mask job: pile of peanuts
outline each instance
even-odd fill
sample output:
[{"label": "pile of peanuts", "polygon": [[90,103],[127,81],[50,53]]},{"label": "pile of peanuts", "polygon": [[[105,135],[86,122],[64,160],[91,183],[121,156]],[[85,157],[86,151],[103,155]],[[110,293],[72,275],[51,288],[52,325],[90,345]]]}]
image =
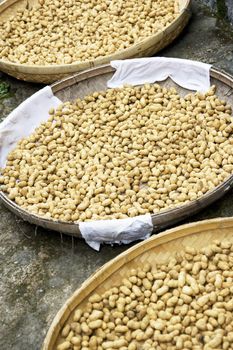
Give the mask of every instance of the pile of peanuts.
[{"label": "pile of peanuts", "polygon": [[23,64],[38,65],[68,64],[79,61],[88,61],[124,50],[150,36],[159,32],[169,25],[179,14],[178,0],[83,0],[39,0],[38,6],[23,9],[7,20],[0,22],[0,58],[11,62]]},{"label": "pile of peanuts", "polygon": [[91,295],[83,308],[77,308],[69,322],[63,327],[56,350],[112,350],[116,349],[125,350],[217,350],[233,350],[233,244],[227,241],[216,241],[199,251],[191,247],[186,247],[184,251],[169,259],[168,263],[152,267],[146,263],[137,269],[132,269],[127,277],[122,280],[120,285],[111,288],[103,293]]},{"label": "pile of peanuts", "polygon": [[33,214],[61,221],[81,221],[132,217],[149,213],[157,213],[164,209],[173,208],[187,203],[198,198],[221,183],[233,173],[233,120],[231,116],[231,107],[216,96],[214,87],[204,94],[191,93],[183,98],[177,92],[175,88],[168,88],[155,84],[146,84],[138,87],[127,86],[94,93],[76,101],[63,103],[55,110],[51,109],[48,121],[40,125],[32,135],[20,141],[15,149],[9,153],[7,163],[0,178],[1,189],[7,193],[10,199]]}]

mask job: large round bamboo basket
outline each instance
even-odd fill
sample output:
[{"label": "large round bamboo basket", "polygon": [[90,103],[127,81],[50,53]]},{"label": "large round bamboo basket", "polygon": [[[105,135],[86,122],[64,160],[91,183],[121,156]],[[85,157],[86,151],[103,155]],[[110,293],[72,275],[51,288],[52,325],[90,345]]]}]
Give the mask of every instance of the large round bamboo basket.
[{"label": "large round bamboo basket", "polygon": [[[149,37],[127,49],[114,53],[114,54],[83,62],[76,62],[71,64],[38,66],[32,65],[12,63],[0,59],[0,70],[18,79],[31,82],[44,83],[51,83],[77,72],[94,67],[108,63],[113,60],[140,57],[151,56],[171,43],[182,31],[188,22],[191,14],[191,0],[179,0],[180,12],[179,16],[168,26],[164,30]],[[5,0],[0,5],[0,21],[3,21],[14,15],[18,9],[22,9],[28,6],[33,6],[38,3],[38,0]]]},{"label": "large round bamboo basket", "polygon": [[186,245],[199,249],[210,244],[216,239],[223,240],[227,240],[233,242],[233,218],[219,218],[217,219],[207,220],[180,226],[166,231],[143,242],[126,251],[111,261],[106,264],[95,273],[80,286],[68,300],[56,315],[48,332],[43,345],[42,350],[55,350],[57,342],[59,341],[59,334],[64,324],[72,318],[73,312],[76,307],[84,309],[88,297],[94,292],[101,295],[107,290],[114,286],[120,285],[123,278],[127,277],[130,269],[140,267],[146,262],[152,264],[165,263],[178,252],[182,251]]},{"label": "large round bamboo basket", "polygon": [[[106,89],[107,85],[107,81],[111,78],[115,69],[108,65],[94,68],[84,72],[76,74],[59,82],[55,83],[51,86],[54,94],[64,102],[75,98],[84,96],[95,91],[100,91]],[[153,214],[152,218],[155,232],[173,225],[182,220],[202,210],[209,205],[223,196],[233,185],[233,173],[228,179],[218,186],[204,195],[200,198],[189,203],[172,209],[162,211],[158,214]],[[8,209],[24,220],[39,226],[78,237],[82,237],[80,232],[78,222],[72,223],[50,220],[34,215],[21,208],[14,202],[8,198],[6,194],[0,191],[0,199]],[[233,90],[233,77],[214,68],[212,68],[210,73],[211,77],[211,84],[217,85],[217,95],[225,100],[233,107],[233,102],[231,97]],[[186,94],[188,91],[174,83],[170,78],[165,81],[159,83],[163,86],[175,86],[180,94]]]}]

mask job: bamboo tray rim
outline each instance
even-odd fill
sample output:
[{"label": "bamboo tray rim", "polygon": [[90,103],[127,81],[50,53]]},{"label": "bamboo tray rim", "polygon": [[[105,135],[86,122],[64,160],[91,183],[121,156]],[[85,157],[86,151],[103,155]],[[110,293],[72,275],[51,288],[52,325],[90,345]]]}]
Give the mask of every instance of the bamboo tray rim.
[{"label": "bamboo tray rim", "polygon": [[[233,186],[233,173],[223,182],[209,191],[199,198],[182,205],[169,209],[165,209],[156,214],[150,214],[152,219],[154,229],[160,229],[180,221],[173,218],[180,218],[180,220],[185,218],[218,199]],[[58,220],[48,219],[38,215],[33,214],[17,205],[14,201],[10,200],[6,194],[2,191],[0,191],[0,200],[11,210],[23,219],[39,226],[45,227],[47,229],[55,230],[59,232],[63,232],[78,237],[82,237],[79,228],[79,222],[69,222]],[[69,86],[73,85],[89,78],[93,78],[97,76],[115,71],[115,69],[109,64],[89,69],[72,75],[51,85],[52,91],[55,93]],[[227,73],[219,70],[213,66],[210,70],[210,76],[229,86],[229,88],[233,88],[233,77]],[[169,219],[170,220],[168,225],[163,223]]]},{"label": "bamboo tray rim", "polygon": [[[100,66],[90,68],[86,69],[83,71],[74,73],[53,83],[50,84],[51,90],[52,88],[53,93],[60,91],[60,89],[68,87],[84,80],[90,78],[103,74],[111,73],[116,71],[116,69],[111,66],[112,65],[108,63]],[[211,65],[210,72],[210,78],[214,78],[220,81],[221,82],[226,84],[233,89],[233,75],[230,74],[222,69],[219,68]],[[201,62],[203,61],[196,60],[194,61],[202,63]],[[72,80],[72,84],[69,84],[70,80]],[[167,57],[170,58],[174,58],[172,57]]]},{"label": "bamboo tray rim", "polygon": [[[29,69],[34,72],[38,74],[37,70],[40,70],[40,75],[48,74],[48,72],[58,73],[62,70],[65,70],[70,67],[70,69],[79,66],[84,66],[88,65],[92,66],[97,65],[102,63],[102,59],[109,60],[116,55],[123,55],[131,50],[132,50],[142,47],[140,46],[149,43],[153,39],[160,36],[164,33],[165,35],[167,30],[175,24],[180,18],[184,12],[188,12],[191,5],[191,0],[183,0],[183,4],[179,1],[180,10],[179,14],[174,20],[161,30],[149,36],[122,50],[113,52],[112,54],[96,57],[98,58],[82,61],[76,61],[69,64],[39,65],[35,65],[22,63],[17,63],[6,60],[0,59],[0,64],[2,64],[6,67],[7,66],[17,69],[17,68],[22,69]],[[10,8],[12,5],[21,0],[4,0],[0,5],[0,19],[2,13],[6,10]]]},{"label": "bamboo tray rim", "polygon": [[[219,217],[219,218],[204,220],[181,225],[158,234],[128,249],[99,268],[83,282],[79,288],[75,290],[73,294],[70,296],[57,313],[50,326],[42,346],[42,350],[52,350],[50,346],[50,342],[54,333],[55,329],[61,329],[64,323],[62,321],[67,316],[67,312],[71,314],[75,307],[83,301],[87,295],[94,291],[95,286],[98,286],[104,283],[106,279],[123,266],[147,251],[162,244],[170,242],[174,240],[194,234],[201,234],[208,230],[215,229],[225,229],[227,228],[232,229],[232,236],[233,234],[233,217]],[[78,301],[75,306],[72,306],[78,297]],[[98,279],[100,279],[99,283],[97,284]]]}]

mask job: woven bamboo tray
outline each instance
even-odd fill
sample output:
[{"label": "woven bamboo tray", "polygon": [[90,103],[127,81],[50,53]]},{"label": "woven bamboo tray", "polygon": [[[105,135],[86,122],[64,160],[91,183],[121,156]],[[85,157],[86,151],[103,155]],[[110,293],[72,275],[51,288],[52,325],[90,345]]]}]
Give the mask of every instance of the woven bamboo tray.
[{"label": "woven bamboo tray", "polygon": [[[101,67],[96,68],[80,73],[74,75],[59,82],[55,83],[51,86],[54,94],[64,102],[78,97],[82,97],[93,92],[106,89],[106,83],[112,76],[115,70],[109,64]],[[152,217],[154,231],[158,231],[167,227],[171,226],[184,219],[202,210],[209,205],[223,196],[233,185],[233,174],[228,179],[218,186],[204,195],[199,199],[191,201],[187,204],[169,210],[165,210],[158,214],[153,214]],[[77,237],[81,237],[78,223],[70,223],[46,219],[32,214],[21,208],[14,202],[9,199],[6,194],[0,191],[0,198],[6,207],[24,220],[36,225],[52,230],[65,233]],[[211,84],[217,85],[217,94],[233,107],[233,102],[232,98],[233,90],[233,77],[214,68],[211,68]],[[168,78],[165,82],[159,83],[164,86],[175,86],[180,94],[185,94],[189,91],[180,87]]]},{"label": "woven bamboo tray", "polygon": [[[188,22],[191,15],[191,0],[179,0],[180,10],[180,15],[168,26],[162,31],[143,40],[127,49],[117,52],[114,54],[83,62],[76,62],[71,64],[38,66],[32,65],[12,63],[0,59],[0,70],[18,79],[31,82],[44,83],[51,83],[77,72],[94,67],[108,63],[112,60],[138,57],[151,56],[171,43],[182,31]],[[18,9],[23,9],[27,6],[33,6],[38,3],[38,0],[5,0],[0,5],[0,21],[4,21],[16,13]]]},{"label": "woven bamboo tray", "polygon": [[42,350],[55,350],[57,342],[59,341],[59,335],[60,331],[66,322],[70,320],[76,307],[83,309],[90,294],[94,292],[102,294],[107,290],[114,286],[120,285],[121,281],[128,276],[128,271],[133,268],[141,267],[145,261],[152,265],[158,263],[166,263],[169,259],[186,246],[191,246],[198,249],[208,245],[213,241],[217,239],[233,241],[233,218],[219,218],[217,219],[207,220],[180,226],[164,232],[145,241],[124,252],[114,259],[106,264],[82,284],[80,288],[71,296],[57,314],[48,332],[43,345]]}]

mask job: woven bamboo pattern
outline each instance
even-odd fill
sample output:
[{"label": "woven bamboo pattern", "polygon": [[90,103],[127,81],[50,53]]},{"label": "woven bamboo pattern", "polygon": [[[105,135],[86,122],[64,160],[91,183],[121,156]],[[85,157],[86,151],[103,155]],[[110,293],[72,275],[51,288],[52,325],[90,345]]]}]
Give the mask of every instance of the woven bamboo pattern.
[{"label": "woven bamboo pattern", "polygon": [[128,276],[129,270],[141,266],[147,261],[152,265],[158,263],[165,263],[178,252],[184,249],[185,246],[190,246],[199,249],[210,244],[216,239],[223,240],[227,240],[233,242],[233,218],[219,218],[217,219],[207,220],[180,226],[153,237],[137,245],[121,254],[116,258],[106,264],[88,279],[82,285],[63,306],[56,316],[48,332],[43,345],[42,350],[55,350],[59,337],[60,331],[64,324],[72,318],[74,309],[77,307],[84,309],[88,297],[94,292],[101,294],[113,286],[118,286],[124,278]]},{"label": "woven bamboo pattern", "polygon": [[[191,0],[179,0],[180,10],[180,15],[168,26],[164,30],[149,37],[138,43],[133,45],[129,48],[104,57],[97,58],[97,59],[84,62],[79,62],[63,65],[39,66],[35,66],[24,64],[18,64],[4,61],[0,59],[0,70],[18,79],[31,82],[43,83],[46,84],[54,82],[70,75],[73,73],[108,63],[112,60],[139,57],[151,56],[170,44],[182,31],[188,22],[191,15]],[[39,2],[36,0],[5,0],[0,5],[0,20],[2,21],[7,19],[20,9],[25,8],[27,5],[32,6]]]}]

